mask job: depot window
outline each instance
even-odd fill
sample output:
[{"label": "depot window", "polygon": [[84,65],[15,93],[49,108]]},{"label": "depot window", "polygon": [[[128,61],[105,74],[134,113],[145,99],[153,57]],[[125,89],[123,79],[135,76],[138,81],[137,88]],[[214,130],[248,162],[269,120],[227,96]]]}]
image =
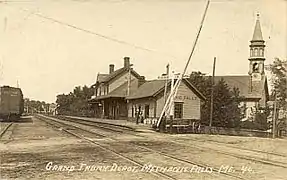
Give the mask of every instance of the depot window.
[{"label": "depot window", "polygon": [[174,118],[182,118],[183,116],[183,103],[179,102],[175,102],[174,105]]}]

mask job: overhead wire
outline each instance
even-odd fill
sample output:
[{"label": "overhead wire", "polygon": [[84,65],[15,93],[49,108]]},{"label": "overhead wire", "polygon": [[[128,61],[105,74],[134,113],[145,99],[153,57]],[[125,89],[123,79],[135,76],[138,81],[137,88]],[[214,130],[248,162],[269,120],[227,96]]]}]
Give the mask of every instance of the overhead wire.
[{"label": "overhead wire", "polygon": [[[27,9],[23,8],[16,8],[18,9],[25,12],[29,12],[28,13],[33,15],[47,20],[64,26],[89,34],[102,38],[107,40],[128,46],[133,47],[133,48],[142,50],[153,53],[165,55],[164,56],[172,57],[174,59],[178,59],[177,57],[171,54],[166,53],[155,50],[141,46],[135,44],[122,40],[112,37],[106,35],[90,30],[80,27],[76,25],[59,20],[45,15],[41,14],[37,12],[33,12]],[[1,2],[11,2],[9,1],[0,1]],[[5,3],[4,5],[7,5],[11,7],[11,6]]]},{"label": "overhead wire", "polygon": [[182,74],[181,74],[179,79],[177,79],[177,80],[169,95],[162,111],[158,121],[157,122],[157,127],[159,128],[160,125],[162,120],[163,116],[167,110],[169,105],[173,103],[172,101],[172,97],[177,94],[178,88],[180,84],[180,83],[184,77],[185,74],[189,64],[190,64],[191,58],[193,54],[197,43],[199,38],[200,33],[202,29],[203,25],[207,12],[210,2],[210,0],[207,0],[207,3],[202,17],[199,29],[196,36],[195,40],[193,44],[193,47],[190,54],[184,69]]}]

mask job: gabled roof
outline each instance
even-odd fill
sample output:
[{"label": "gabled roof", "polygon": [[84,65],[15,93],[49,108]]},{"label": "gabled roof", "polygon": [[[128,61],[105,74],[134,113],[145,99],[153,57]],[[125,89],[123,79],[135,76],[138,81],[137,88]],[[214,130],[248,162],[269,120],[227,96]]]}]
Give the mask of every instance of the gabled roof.
[{"label": "gabled roof", "polygon": [[[238,88],[240,92],[240,96],[242,96],[245,98],[262,98],[262,92],[263,92],[266,85],[266,78],[263,82],[262,80],[259,86],[256,86],[256,89],[252,89],[252,92],[251,89],[252,84],[251,81],[251,77],[248,75],[242,75],[240,76],[215,76],[215,83],[216,83],[222,79],[223,79],[232,91],[233,86],[234,87]],[[254,86],[253,88],[255,88]]]},{"label": "gabled roof", "polygon": [[[136,99],[150,97],[154,97],[158,95],[160,93],[164,91],[166,81],[164,80],[150,80],[152,81],[147,81],[142,85],[128,97],[126,98],[129,99]],[[205,97],[190,83],[186,80],[184,79],[181,81],[186,84],[194,93],[202,99],[205,99]],[[171,84],[171,81],[169,79],[168,86],[172,85]]]},{"label": "gabled roof", "polygon": [[[110,74],[101,74],[99,73],[97,77],[97,82],[91,86],[94,86],[99,83],[106,83],[117,77],[123,73],[126,72],[128,72],[128,68],[124,67],[123,67],[119,69],[118,69]],[[141,77],[137,72],[132,69],[131,70],[131,75],[132,73],[135,77],[139,78]]]},{"label": "gabled roof", "polygon": [[118,69],[110,74],[109,73],[107,77],[106,77],[104,82],[107,82],[114,78],[123,72],[127,71],[128,69],[123,67],[123,68]]},{"label": "gabled roof", "polygon": [[[108,98],[125,98],[127,95],[127,87],[128,85],[126,81],[125,83],[124,83],[115,89],[111,92],[106,95],[98,96],[92,99],[94,100],[98,100]],[[130,88],[130,92],[132,92],[137,88],[137,84],[135,80],[133,80],[135,79],[131,80]]]},{"label": "gabled roof", "polygon": [[135,92],[131,93],[131,95],[126,99],[135,99],[139,98],[150,97],[157,93],[157,92],[163,88],[164,88],[165,82],[165,80],[149,80],[151,81],[147,81],[138,88]]},{"label": "gabled roof", "polygon": [[97,82],[99,82],[100,83],[105,81],[105,79],[110,75],[108,74],[100,74],[100,72],[97,76]]}]

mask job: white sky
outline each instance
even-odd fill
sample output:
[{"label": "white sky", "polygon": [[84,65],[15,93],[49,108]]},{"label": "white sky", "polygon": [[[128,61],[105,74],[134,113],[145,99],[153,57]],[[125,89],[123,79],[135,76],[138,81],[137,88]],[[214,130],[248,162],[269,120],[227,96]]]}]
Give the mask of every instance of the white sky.
[{"label": "white sky", "polygon": [[[25,97],[50,102],[55,101],[57,94],[71,92],[76,85],[90,85],[94,83],[98,72],[107,73],[109,64],[114,63],[117,69],[123,66],[123,56],[130,56],[135,70],[149,79],[155,78],[164,72],[166,63],[170,63],[173,70],[182,71],[191,50],[207,0],[71,0],[54,0],[28,1],[24,2],[14,2],[0,3],[0,72],[0,84],[16,86],[18,80]],[[266,64],[270,64],[275,57],[287,59],[287,0],[211,0],[206,19],[188,71],[198,70],[209,73],[212,71],[213,56],[217,56],[216,75],[241,74],[247,74],[248,70],[249,42],[253,34],[256,18],[256,13],[260,13],[261,26],[266,45]],[[34,15],[33,12],[103,35],[127,42],[151,50],[147,51],[111,41]]]}]

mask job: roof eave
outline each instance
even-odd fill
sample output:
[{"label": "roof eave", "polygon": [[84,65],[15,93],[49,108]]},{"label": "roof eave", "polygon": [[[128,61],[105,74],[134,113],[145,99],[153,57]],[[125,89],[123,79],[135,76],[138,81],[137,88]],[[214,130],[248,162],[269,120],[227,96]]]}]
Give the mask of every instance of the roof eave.
[{"label": "roof eave", "polygon": [[142,96],[138,97],[127,97],[124,99],[130,100],[141,99],[148,98],[152,98],[150,97],[154,98],[156,96]]},{"label": "roof eave", "polygon": [[199,97],[200,99],[206,101],[207,99],[197,88],[190,83],[187,79],[183,79],[185,83],[186,82],[190,87],[191,85],[191,87],[194,91]]}]

